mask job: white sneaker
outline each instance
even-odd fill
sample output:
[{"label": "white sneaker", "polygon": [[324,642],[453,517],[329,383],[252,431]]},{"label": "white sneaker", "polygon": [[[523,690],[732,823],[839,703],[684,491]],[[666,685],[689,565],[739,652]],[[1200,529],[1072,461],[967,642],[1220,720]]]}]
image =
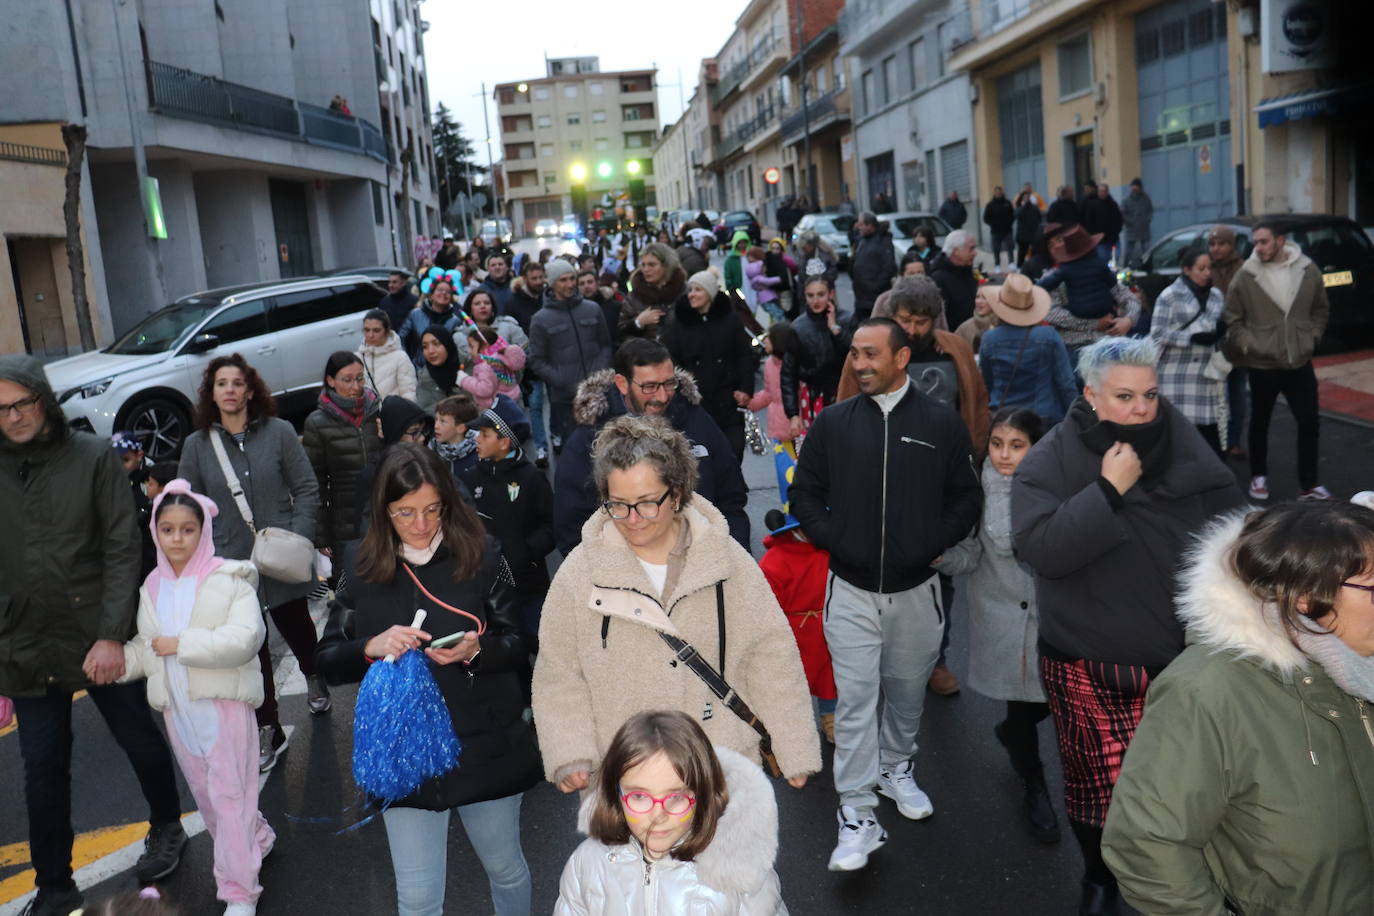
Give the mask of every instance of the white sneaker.
[{"label": "white sneaker", "polygon": [[234,902],[228,903],[224,912],[224,916],[256,916],[256,903]]},{"label": "white sneaker", "polygon": [[933,813],[933,806],[928,796],[917,785],[912,774],[912,762],[908,760],[893,770],[880,772],[877,788],[877,792],[895,801],[900,813],[908,819],[919,820],[930,817]]},{"label": "white sneaker", "polygon": [[869,854],[883,845],[887,838],[887,834],[872,815],[861,818],[856,810],[849,806],[841,806],[837,816],[840,824],[837,844],[830,857],[828,867],[832,871],[853,871],[863,868],[868,862]]},{"label": "white sneaker", "polygon": [[1302,501],[1328,501],[1332,499],[1331,493],[1323,486],[1318,486],[1302,491],[1297,498]]},{"label": "white sneaker", "polygon": [[1268,500],[1270,495],[1267,485],[1267,476],[1260,475],[1252,477],[1248,490],[1248,494],[1251,499],[1260,500]]}]

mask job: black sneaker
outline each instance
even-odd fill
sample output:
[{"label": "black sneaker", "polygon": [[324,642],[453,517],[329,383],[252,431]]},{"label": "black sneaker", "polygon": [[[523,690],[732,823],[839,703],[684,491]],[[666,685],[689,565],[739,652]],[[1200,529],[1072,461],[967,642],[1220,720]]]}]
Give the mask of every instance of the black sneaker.
[{"label": "black sneaker", "polygon": [[74,887],[69,890],[55,891],[39,890],[37,894],[21,912],[21,916],[69,916],[73,911],[81,909],[85,904],[81,892]]},{"label": "black sneaker", "polygon": [[177,869],[180,863],[181,854],[188,840],[180,822],[173,822],[168,824],[153,826],[145,840],[145,852],[136,865],[136,880],[141,885],[149,884],[167,876]]}]

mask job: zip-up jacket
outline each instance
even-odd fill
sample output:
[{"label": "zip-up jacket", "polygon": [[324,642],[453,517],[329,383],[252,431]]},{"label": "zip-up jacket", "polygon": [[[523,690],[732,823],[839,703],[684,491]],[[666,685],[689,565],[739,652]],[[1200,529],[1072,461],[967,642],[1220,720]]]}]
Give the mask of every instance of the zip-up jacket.
[{"label": "zip-up jacket", "polygon": [[872,396],[854,397],[824,409],[811,426],[798,461],[790,494],[790,509],[814,544],[830,552],[830,570],[853,586],[870,592],[893,593],[914,588],[932,575],[931,561],[966,536],[980,517],[984,497],[973,465],[970,436],[959,414],[911,387],[886,416]]},{"label": "zip-up jacket", "polygon": [[[1309,361],[1317,343],[1324,334],[1329,316],[1329,305],[1320,269],[1291,242],[1285,246],[1282,263],[1266,267],[1253,252],[1235,274],[1227,290],[1223,318],[1228,332],[1224,350],[1233,363],[1246,368],[1291,370],[1301,367]],[[1286,305],[1276,301],[1271,286],[1266,284],[1265,271],[1288,274],[1293,296]]]},{"label": "zip-up jacket", "polygon": [[515,581],[515,590],[521,597],[540,596],[547,592],[550,580],[545,558],[555,547],[552,489],[545,474],[528,461],[523,452],[519,449],[499,461],[480,460],[460,476],[472,493],[474,503],[488,533],[497,539]]},{"label": "zip-up jacket", "polygon": [[545,296],[544,305],[530,321],[527,364],[548,387],[550,401],[570,403],[573,399],[579,383],[594,371],[610,367],[612,355],[610,332],[599,307],[577,294],[570,299],[560,300],[550,293]]}]

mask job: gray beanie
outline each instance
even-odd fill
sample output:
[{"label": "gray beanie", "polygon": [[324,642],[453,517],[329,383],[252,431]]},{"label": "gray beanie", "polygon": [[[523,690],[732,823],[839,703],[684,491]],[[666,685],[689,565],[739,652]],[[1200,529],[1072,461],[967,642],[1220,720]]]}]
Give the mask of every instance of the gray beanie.
[{"label": "gray beanie", "polygon": [[688,280],[688,285],[695,285],[699,286],[708,293],[713,301],[719,291],[719,281],[716,275],[708,269],[693,274]]},{"label": "gray beanie", "polygon": [[567,274],[576,272],[576,268],[560,257],[549,261],[545,268],[547,281],[552,284],[560,277]]}]

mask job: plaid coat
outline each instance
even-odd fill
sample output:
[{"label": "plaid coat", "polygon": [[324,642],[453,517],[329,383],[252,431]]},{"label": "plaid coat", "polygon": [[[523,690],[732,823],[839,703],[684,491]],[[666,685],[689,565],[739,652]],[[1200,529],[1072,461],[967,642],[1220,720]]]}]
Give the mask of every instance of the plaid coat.
[{"label": "plaid coat", "polygon": [[1205,309],[1200,307],[1196,296],[1180,277],[1157,297],[1149,336],[1159,345],[1161,353],[1158,370],[1161,394],[1194,425],[1216,424],[1221,420],[1224,383],[1206,378],[1203,374],[1215,347],[1190,342],[1191,335],[1201,332],[1216,332],[1224,307],[1224,299],[1215,286],[1209,290]]}]

